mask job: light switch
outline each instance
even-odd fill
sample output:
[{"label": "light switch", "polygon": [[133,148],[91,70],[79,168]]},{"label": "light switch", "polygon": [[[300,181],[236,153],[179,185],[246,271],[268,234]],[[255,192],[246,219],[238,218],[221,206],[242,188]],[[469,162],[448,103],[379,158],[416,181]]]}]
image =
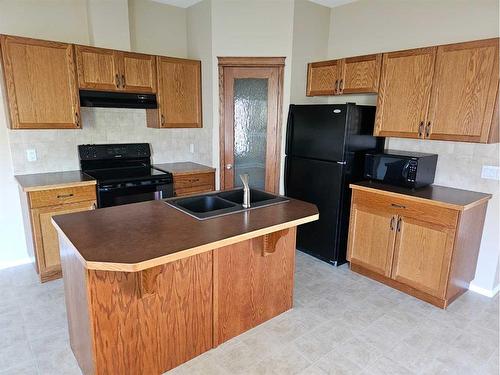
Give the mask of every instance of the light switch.
[{"label": "light switch", "polygon": [[492,166],[484,165],[482,168],[481,178],[485,179],[500,180],[500,167],[496,166]]},{"label": "light switch", "polygon": [[27,149],[26,151],[26,155],[27,159],[29,162],[33,162],[37,160],[37,158],[36,149]]},{"label": "light switch", "polygon": [[194,153],[194,145],[192,142],[189,146],[190,153]]}]

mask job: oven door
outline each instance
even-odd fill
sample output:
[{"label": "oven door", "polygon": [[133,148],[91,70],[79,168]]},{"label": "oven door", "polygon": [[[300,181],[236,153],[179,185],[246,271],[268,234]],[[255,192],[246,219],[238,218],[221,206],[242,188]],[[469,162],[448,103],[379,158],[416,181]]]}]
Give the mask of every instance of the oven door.
[{"label": "oven door", "polygon": [[138,181],[122,183],[98,185],[97,189],[98,201],[98,207],[101,208],[139,202],[153,200],[168,198],[173,196],[173,183],[169,180],[159,180],[155,181]]}]

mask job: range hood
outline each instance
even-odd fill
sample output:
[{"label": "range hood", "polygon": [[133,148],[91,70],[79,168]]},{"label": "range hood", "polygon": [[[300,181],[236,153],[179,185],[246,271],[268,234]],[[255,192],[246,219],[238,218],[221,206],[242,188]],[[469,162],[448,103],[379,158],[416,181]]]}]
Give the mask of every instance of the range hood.
[{"label": "range hood", "polygon": [[93,91],[87,90],[80,90],[80,103],[82,107],[93,107],[116,108],[132,108],[153,109],[158,107],[157,103],[156,94],[125,93]]}]

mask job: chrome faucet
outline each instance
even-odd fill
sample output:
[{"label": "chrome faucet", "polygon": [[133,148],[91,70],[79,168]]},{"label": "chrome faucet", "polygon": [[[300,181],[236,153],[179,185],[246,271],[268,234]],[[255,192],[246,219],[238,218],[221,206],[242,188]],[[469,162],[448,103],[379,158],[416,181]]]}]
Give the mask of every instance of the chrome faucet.
[{"label": "chrome faucet", "polygon": [[243,188],[243,205],[242,203],[243,208],[250,208],[250,194],[249,179],[249,175],[247,174],[242,174],[244,175],[239,175],[244,187]]}]

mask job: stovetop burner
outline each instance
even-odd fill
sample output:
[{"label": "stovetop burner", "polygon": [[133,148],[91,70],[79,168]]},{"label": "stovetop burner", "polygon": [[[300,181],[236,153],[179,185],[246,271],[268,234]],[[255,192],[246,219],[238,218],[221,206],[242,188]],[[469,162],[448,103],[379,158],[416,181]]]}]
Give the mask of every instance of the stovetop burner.
[{"label": "stovetop burner", "polygon": [[89,170],[85,170],[84,173],[96,179],[100,183],[105,183],[127,181],[131,181],[155,178],[161,178],[170,177],[170,174],[147,165],[142,166],[114,168],[108,168]]}]

